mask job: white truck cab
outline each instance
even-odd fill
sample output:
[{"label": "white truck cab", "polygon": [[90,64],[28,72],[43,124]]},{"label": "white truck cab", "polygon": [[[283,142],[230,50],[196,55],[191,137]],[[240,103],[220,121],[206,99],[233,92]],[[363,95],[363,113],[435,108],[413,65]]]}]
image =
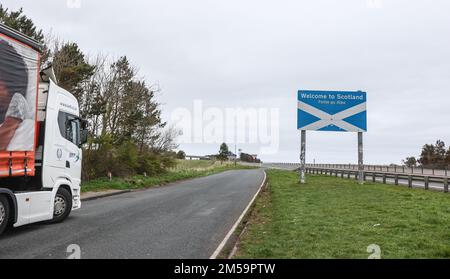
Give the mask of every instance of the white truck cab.
[{"label": "white truck cab", "polygon": [[[36,70],[39,74],[35,95],[29,93],[26,97],[32,96],[35,100],[34,116],[27,120],[28,129],[34,133],[35,142],[33,150],[0,150],[0,234],[9,226],[17,227],[32,223],[44,221],[60,222],[67,218],[72,211],[81,208],[80,193],[82,158],[82,146],[87,140],[87,122],[80,118],[79,105],[77,99],[70,93],[57,85],[56,79],[51,68],[42,71]],[[15,43],[28,46],[34,50],[39,49],[36,42],[13,30],[0,24],[0,40],[11,40],[11,46]],[[4,124],[0,123],[0,137],[6,137],[6,132],[1,131]],[[21,137],[18,130],[26,128],[18,127],[15,137]],[[34,100],[28,102],[32,108]],[[0,87],[3,78],[0,74]],[[27,73],[32,76],[31,69]],[[23,120],[20,125],[25,125]],[[8,57],[0,57],[1,60]],[[1,51],[0,55],[5,55]]]}]

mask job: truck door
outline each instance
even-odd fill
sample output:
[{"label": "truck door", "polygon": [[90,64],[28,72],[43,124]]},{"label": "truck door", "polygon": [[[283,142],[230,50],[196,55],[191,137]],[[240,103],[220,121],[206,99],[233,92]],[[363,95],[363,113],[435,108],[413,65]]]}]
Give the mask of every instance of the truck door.
[{"label": "truck door", "polygon": [[72,187],[78,188],[81,181],[81,165],[82,155],[80,145],[80,126],[78,102],[72,95],[52,82],[50,82],[45,124],[44,162],[43,175],[43,185],[47,188],[54,188],[58,181],[69,181]]},{"label": "truck door", "polygon": [[65,145],[65,161],[64,163],[67,174],[70,178],[74,185],[79,185],[81,181],[81,170],[82,154],[81,149],[79,146],[81,141],[80,138],[80,120],[77,116],[69,114],[61,111],[59,116],[63,122],[61,126],[64,126],[64,131],[61,131],[66,140]]}]

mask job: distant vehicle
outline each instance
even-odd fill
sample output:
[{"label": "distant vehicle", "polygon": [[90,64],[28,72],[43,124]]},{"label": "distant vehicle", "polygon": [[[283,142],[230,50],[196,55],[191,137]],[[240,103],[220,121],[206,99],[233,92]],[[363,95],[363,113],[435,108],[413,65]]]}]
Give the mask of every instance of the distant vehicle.
[{"label": "distant vehicle", "polygon": [[32,223],[43,221],[60,222],[66,219],[72,211],[81,207],[80,194],[82,151],[81,147],[87,140],[87,122],[80,118],[78,101],[72,94],[59,87],[52,69],[40,70],[40,58],[42,46],[37,42],[10,28],[0,24],[0,235],[9,226],[17,227]]}]

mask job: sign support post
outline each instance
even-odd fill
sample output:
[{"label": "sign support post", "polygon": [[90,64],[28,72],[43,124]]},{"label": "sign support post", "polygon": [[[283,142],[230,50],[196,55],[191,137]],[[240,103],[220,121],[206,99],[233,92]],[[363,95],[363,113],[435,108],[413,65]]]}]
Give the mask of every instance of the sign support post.
[{"label": "sign support post", "polygon": [[364,184],[364,170],[363,151],[363,134],[362,132],[358,132],[358,176],[359,184],[362,185]]},{"label": "sign support post", "polygon": [[301,150],[300,159],[301,163],[300,172],[300,182],[301,184],[305,184],[306,182],[306,174],[305,176],[306,168],[306,130],[301,130]]}]

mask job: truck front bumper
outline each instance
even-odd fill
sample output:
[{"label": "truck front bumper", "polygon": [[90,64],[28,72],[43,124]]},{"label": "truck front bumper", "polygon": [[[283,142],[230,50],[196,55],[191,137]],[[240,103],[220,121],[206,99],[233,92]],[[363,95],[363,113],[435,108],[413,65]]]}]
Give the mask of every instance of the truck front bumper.
[{"label": "truck front bumper", "polygon": [[76,210],[81,208],[81,203],[80,190],[78,189],[73,189],[72,208],[72,210]]},{"label": "truck front bumper", "polygon": [[80,196],[75,196],[74,195],[73,200],[72,210],[76,210],[81,208],[81,201]]}]

